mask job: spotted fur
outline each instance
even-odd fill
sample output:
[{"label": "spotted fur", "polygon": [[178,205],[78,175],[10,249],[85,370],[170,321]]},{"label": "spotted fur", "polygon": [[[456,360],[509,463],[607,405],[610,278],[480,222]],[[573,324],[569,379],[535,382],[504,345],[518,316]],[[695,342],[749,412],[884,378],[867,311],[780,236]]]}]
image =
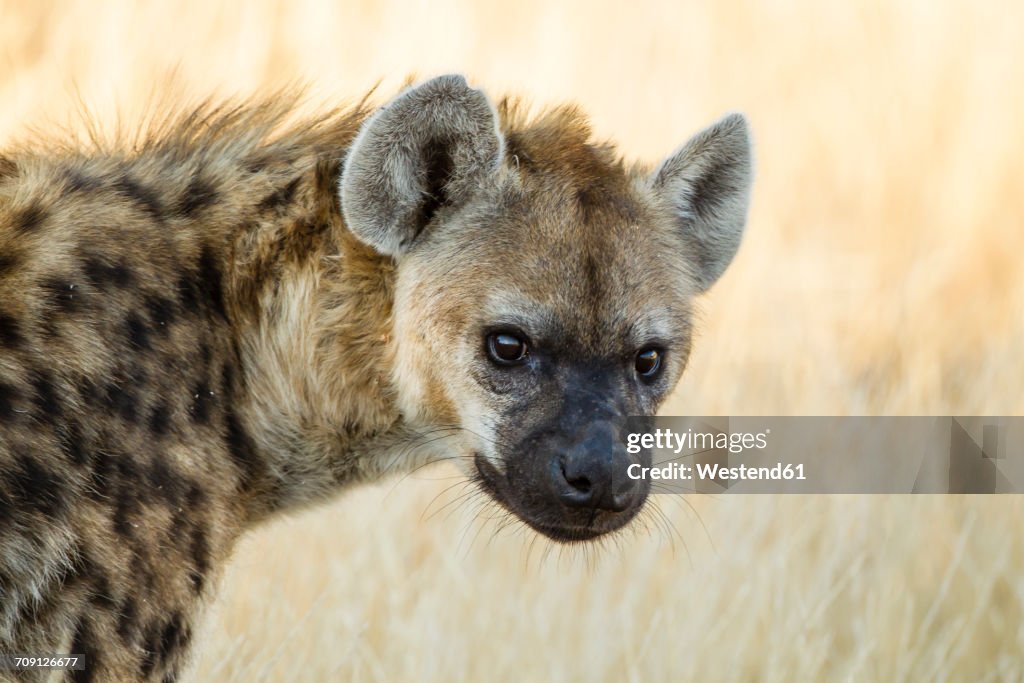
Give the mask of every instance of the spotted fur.
[{"label": "spotted fur", "polygon": [[[579,290],[595,304],[563,323],[584,345],[601,343],[595,317],[641,305],[633,297],[661,295],[635,290],[623,267],[658,278],[670,272],[676,307],[647,322],[679,337],[681,351],[650,409],[680,376],[689,347],[689,298],[708,284],[686,254],[687,237],[652,236],[652,244],[671,253],[653,261],[615,241],[645,221],[677,222],[679,206],[654,200],[660,186],[682,181],[670,173],[651,184],[645,167],[625,167],[610,147],[592,143],[584,118],[569,107],[530,120],[503,102],[484,148],[470,135],[456,154],[446,142],[423,158],[442,182],[427,186],[399,235],[372,204],[342,210],[338,187],[344,162],[358,163],[352,144],[379,114],[366,104],[298,120],[282,97],[260,104],[205,106],[169,118],[135,141],[36,144],[0,154],[0,652],[72,652],[85,654],[89,668],[66,675],[74,681],[173,681],[182,673],[203,607],[238,536],[269,516],[326,499],[345,487],[479,446],[462,440],[431,447],[420,437],[429,428],[461,423],[461,438],[492,428],[459,415],[467,397],[450,364],[427,368],[435,326],[454,325],[489,289],[493,252],[481,252],[475,266],[449,242],[433,260],[401,255],[489,182],[479,169],[504,178],[502,200],[487,213],[529,225],[528,238],[500,248],[545,283],[533,296],[558,312],[558,292]],[[457,78],[443,86],[474,102],[473,117],[493,116],[495,111]],[[457,275],[434,319],[424,320],[427,299],[446,295],[436,288],[452,265]],[[513,289],[527,287],[522,270],[500,284]],[[569,284],[557,259],[581,269]],[[416,272],[433,283],[415,298]]]}]

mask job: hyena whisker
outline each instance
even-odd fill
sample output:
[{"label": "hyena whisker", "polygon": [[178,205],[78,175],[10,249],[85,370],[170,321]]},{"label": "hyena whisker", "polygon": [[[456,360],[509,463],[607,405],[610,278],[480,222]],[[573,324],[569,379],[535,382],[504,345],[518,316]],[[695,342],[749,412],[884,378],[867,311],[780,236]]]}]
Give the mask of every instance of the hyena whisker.
[{"label": "hyena whisker", "polygon": [[[682,496],[682,502],[692,513],[700,525],[706,539],[711,547],[712,552],[717,556],[718,553],[712,535],[698,509],[692,503],[687,496]],[[717,500],[717,497],[712,496],[710,500]]]},{"label": "hyena whisker", "polygon": [[674,556],[676,546],[675,541],[678,540],[683,546],[689,557],[689,551],[686,540],[672,521],[664,512],[661,508],[659,503],[655,503],[650,506],[649,517],[661,532],[662,539],[667,543]]},{"label": "hyena whisker", "polygon": [[[396,470],[402,467],[410,455],[418,450],[438,441],[455,437],[461,428],[443,426],[416,433],[413,438],[403,445],[393,460],[392,468]],[[431,460],[418,466],[417,468],[432,464],[443,458]]]},{"label": "hyena whisker", "polygon": [[[460,492],[434,511],[424,517],[424,521],[428,521],[447,510],[444,519],[448,520],[454,512],[458,510],[466,499],[481,494],[476,483],[468,478],[456,484],[466,489]],[[440,494],[434,497],[424,512],[424,515],[430,507],[440,496]],[[443,493],[450,491],[454,486],[445,489]]]},{"label": "hyena whisker", "polygon": [[[449,484],[432,496],[430,500],[421,512],[420,521],[425,522],[432,518],[436,512],[431,514],[430,510],[434,503],[441,499],[450,492],[455,489],[461,489],[472,488],[472,481],[463,476],[459,475],[454,477],[457,480]],[[460,491],[457,495],[461,496],[464,491]],[[450,504],[450,501],[444,505]]]},{"label": "hyena whisker", "polygon": [[712,448],[680,454],[672,458],[668,458],[663,460],[652,462],[652,467],[669,463],[675,462],[682,459],[690,458],[707,453],[716,451],[718,449]]},{"label": "hyena whisker", "polygon": [[[487,525],[490,519],[482,515],[482,511],[492,509],[492,504],[481,497],[475,496],[471,496],[468,502],[476,505],[476,510],[470,517],[464,528],[457,545],[457,552],[460,552],[464,558],[467,557],[480,533]],[[475,528],[475,530],[469,540],[468,545],[464,545],[466,540],[467,534]]]}]

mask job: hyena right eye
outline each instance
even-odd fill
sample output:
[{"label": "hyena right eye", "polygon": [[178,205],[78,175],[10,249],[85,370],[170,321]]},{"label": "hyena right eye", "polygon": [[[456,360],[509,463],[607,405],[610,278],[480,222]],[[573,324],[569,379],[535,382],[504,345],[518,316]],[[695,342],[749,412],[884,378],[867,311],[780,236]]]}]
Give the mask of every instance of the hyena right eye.
[{"label": "hyena right eye", "polygon": [[496,332],[488,335],[486,347],[489,358],[495,363],[502,366],[518,365],[525,361],[529,351],[528,345],[520,336],[510,332]]}]

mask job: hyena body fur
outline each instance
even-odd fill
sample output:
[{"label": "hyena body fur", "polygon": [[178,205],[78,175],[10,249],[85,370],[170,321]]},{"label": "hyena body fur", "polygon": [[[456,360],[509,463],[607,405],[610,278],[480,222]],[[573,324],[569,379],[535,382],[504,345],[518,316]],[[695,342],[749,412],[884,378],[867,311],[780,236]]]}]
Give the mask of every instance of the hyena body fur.
[{"label": "hyena body fur", "polygon": [[611,472],[629,457],[611,443],[624,415],[652,413],[682,374],[690,349],[692,299],[718,278],[739,246],[750,183],[750,155],[745,122],[736,114],[713,124],[653,170],[625,166],[609,146],[594,143],[581,115],[566,107],[529,119],[505,102],[496,107],[456,75],[411,88],[378,111],[361,106],[286,126],[288,106],[276,104],[198,110],[176,118],[133,145],[35,146],[0,154],[0,653],[82,653],[88,669],[67,673],[68,680],[175,680],[184,666],[200,613],[238,536],[267,517],[329,498],[347,486],[451,457],[501,505],[542,533],[561,541],[582,541],[626,525],[645,502],[645,485],[613,483]]}]

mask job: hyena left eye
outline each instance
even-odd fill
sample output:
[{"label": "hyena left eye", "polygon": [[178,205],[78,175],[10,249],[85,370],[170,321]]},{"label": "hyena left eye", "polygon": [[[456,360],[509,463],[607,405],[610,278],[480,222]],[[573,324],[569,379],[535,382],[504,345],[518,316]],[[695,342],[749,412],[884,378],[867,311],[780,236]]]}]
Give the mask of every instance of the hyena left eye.
[{"label": "hyena left eye", "polygon": [[662,364],[662,353],[660,349],[654,348],[646,348],[637,353],[635,360],[635,367],[636,371],[641,378],[648,380],[652,379],[657,376]]},{"label": "hyena left eye", "polygon": [[528,353],[528,347],[526,341],[511,333],[504,332],[487,335],[487,352],[492,361],[500,365],[515,365],[524,361]]}]

